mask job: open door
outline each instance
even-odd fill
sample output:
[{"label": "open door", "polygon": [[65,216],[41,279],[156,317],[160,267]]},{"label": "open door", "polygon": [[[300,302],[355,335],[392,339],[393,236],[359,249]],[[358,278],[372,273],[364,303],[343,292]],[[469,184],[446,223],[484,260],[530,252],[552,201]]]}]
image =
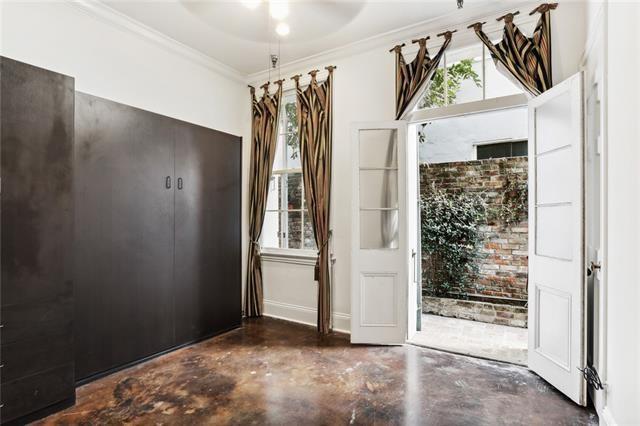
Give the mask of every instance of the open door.
[{"label": "open door", "polygon": [[352,160],[353,173],[352,182],[352,224],[351,343],[386,344],[404,344],[407,336],[409,268],[410,257],[407,230],[407,188],[406,123],[399,121],[361,124],[353,125]]},{"label": "open door", "polygon": [[529,180],[530,184],[529,207],[529,367],[578,404],[585,405],[586,384],[579,370],[585,366],[584,299],[584,264],[583,129],[582,74],[576,74],[529,102]]}]

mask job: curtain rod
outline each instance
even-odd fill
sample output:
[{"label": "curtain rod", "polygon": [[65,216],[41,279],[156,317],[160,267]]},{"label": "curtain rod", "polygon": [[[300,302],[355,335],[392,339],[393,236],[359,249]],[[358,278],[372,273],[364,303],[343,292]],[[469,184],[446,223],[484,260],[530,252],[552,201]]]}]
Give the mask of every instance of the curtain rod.
[{"label": "curtain rod", "polygon": [[[530,16],[536,13],[544,13],[550,10],[554,10],[558,7],[558,3],[543,3],[538,6],[529,13],[529,17]],[[505,20],[506,23],[512,22],[514,16],[520,15],[520,10],[513,12],[507,13],[497,18],[496,21],[500,21]],[[467,29],[475,28],[478,26],[482,27],[482,25],[486,24],[486,21],[480,21],[467,26]],[[392,52],[397,50],[407,45],[403,43],[395,46],[389,51]],[[452,33],[459,31],[456,28],[455,30],[447,31],[438,34],[437,36],[442,36],[449,32]],[[427,35],[424,39],[428,40],[429,38]],[[411,41],[415,43],[416,39]]]},{"label": "curtain rod", "polygon": [[[259,87],[264,90],[263,96],[268,93],[268,89],[272,83],[281,86],[284,90],[286,86],[291,85],[295,88],[295,84],[288,83],[291,80],[302,79],[300,78],[310,79],[309,83],[305,84],[302,84],[303,86],[311,83],[315,79],[317,74],[325,71],[318,70],[317,68],[306,73],[311,77],[305,77],[301,74],[294,75],[288,79],[281,79],[273,82],[273,83],[268,81]],[[330,65],[323,68],[329,73],[334,71],[338,67],[334,65]],[[248,85],[252,94],[255,93],[255,89],[253,85]]]}]

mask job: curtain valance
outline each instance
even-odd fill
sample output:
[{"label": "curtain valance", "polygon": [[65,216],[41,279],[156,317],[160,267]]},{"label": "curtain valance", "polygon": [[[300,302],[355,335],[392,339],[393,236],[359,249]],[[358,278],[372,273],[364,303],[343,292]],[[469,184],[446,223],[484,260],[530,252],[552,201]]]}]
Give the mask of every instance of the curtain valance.
[{"label": "curtain valance", "polygon": [[445,40],[436,55],[432,59],[429,55],[426,45],[428,37],[413,40],[412,43],[419,43],[419,49],[414,60],[407,64],[402,53],[403,44],[395,46],[390,52],[395,52],[396,58],[396,120],[402,119],[415,105],[431,80],[440,62],[445,51],[451,42],[452,34],[456,31],[447,31],[437,36],[444,36]]},{"label": "curtain valance", "polygon": [[488,37],[482,30],[483,23],[479,22],[471,25],[480,39],[488,48],[498,70],[533,96],[537,96],[552,87],[552,63],[550,11],[557,8],[557,3],[551,4],[541,4],[529,14],[540,13],[541,15],[532,37],[526,37],[513,22],[513,18],[517,13],[509,13],[497,19],[505,22],[502,40],[494,45]]}]

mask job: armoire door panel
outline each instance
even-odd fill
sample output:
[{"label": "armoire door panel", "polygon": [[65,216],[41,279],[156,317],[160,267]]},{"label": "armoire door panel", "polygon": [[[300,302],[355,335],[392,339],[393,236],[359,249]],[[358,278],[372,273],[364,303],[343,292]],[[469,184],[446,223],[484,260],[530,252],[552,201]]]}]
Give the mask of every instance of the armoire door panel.
[{"label": "armoire door panel", "polygon": [[[73,357],[72,339],[73,331],[73,300],[74,296],[72,258],[73,216],[73,140],[74,82],[73,78],[6,58],[0,56],[0,129],[2,194],[1,201],[1,240],[2,364],[2,421],[7,422],[35,412],[47,406],[74,398]],[[48,385],[55,382],[56,390]]]},{"label": "armoire door panel", "polygon": [[172,119],[86,94],[76,93],[76,272],[77,276],[76,303],[77,378],[82,379],[137,360],[174,346],[173,317],[173,187],[167,188],[168,179],[173,175],[173,152],[174,128]]},{"label": "armoire door panel", "polygon": [[239,325],[241,320],[240,251],[240,194],[241,138],[182,122],[176,134],[175,161],[177,186],[175,194],[175,297],[176,337],[179,342],[193,341]]}]

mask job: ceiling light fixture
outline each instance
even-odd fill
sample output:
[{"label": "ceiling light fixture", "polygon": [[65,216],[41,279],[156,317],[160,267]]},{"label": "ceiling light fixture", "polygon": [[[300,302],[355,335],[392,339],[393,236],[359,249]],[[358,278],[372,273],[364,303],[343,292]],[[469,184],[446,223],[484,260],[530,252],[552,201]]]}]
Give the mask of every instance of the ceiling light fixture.
[{"label": "ceiling light fixture", "polygon": [[290,32],[290,28],[288,24],[284,22],[282,22],[277,25],[275,30],[278,35],[281,36],[287,36]]},{"label": "ceiling light fixture", "polygon": [[241,3],[247,8],[251,10],[253,10],[257,9],[261,2],[261,0],[242,0],[242,2]]},{"label": "ceiling light fixture", "polygon": [[269,10],[272,18],[276,20],[283,20],[288,16],[289,12],[289,8],[287,3],[283,1],[269,1]]}]

